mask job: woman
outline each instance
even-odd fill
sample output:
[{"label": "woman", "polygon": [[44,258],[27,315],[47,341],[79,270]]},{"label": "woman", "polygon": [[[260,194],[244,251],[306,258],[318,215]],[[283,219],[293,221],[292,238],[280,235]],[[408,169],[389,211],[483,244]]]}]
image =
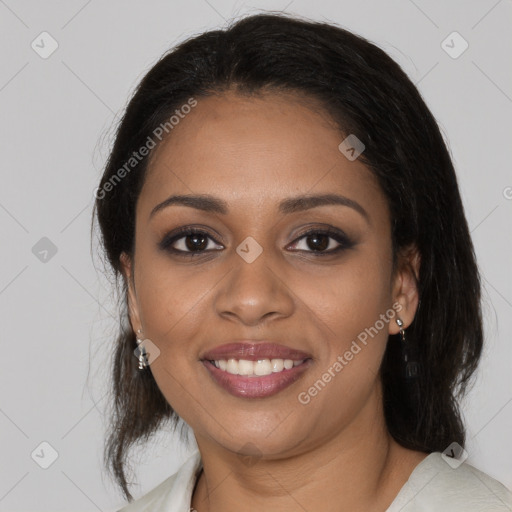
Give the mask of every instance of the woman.
[{"label": "woman", "polygon": [[177,473],[122,511],[173,511],[318,510],[327,511],[512,510],[511,495],[502,484],[464,462],[465,431],[457,400],[465,391],[480,357],[483,339],[478,270],[453,166],[437,125],[418,92],[399,66],[374,45],[336,26],[269,14],[245,17],[226,30],[211,31],[188,40],[162,58],[145,76],[126,110],[96,196],[97,215],[108,261],[121,281],[124,309],[113,371],[114,413],[105,455],[127,499],[132,500],[125,474],[127,449],[168,422],[176,425],[179,417],[192,428],[198,449]]}]

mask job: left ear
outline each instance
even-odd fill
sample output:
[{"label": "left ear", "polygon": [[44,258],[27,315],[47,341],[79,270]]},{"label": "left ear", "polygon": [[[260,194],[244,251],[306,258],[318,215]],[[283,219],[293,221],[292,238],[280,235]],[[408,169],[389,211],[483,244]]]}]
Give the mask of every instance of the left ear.
[{"label": "left ear", "polygon": [[[419,302],[419,293],[418,286],[419,272],[421,261],[420,253],[415,244],[413,244],[401,250],[397,256],[397,268],[393,277],[392,294],[393,304],[399,304],[401,308],[393,306],[398,316],[404,323],[403,328],[407,328],[413,321]],[[394,321],[389,323],[389,334],[397,334],[399,330],[398,324]]]}]

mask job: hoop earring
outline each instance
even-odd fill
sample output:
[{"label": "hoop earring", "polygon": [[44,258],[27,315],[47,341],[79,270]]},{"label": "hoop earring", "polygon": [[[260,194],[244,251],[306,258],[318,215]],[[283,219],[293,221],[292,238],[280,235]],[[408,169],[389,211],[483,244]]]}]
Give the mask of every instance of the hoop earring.
[{"label": "hoop earring", "polygon": [[417,377],[419,372],[419,364],[415,360],[413,348],[410,343],[406,341],[405,330],[403,327],[404,323],[400,318],[396,318],[396,322],[400,329],[399,333],[401,338],[402,353],[402,357],[404,362],[404,377],[407,379],[411,379]]},{"label": "hoop earring", "polygon": [[148,356],[145,348],[143,344],[144,339],[141,339],[141,329],[138,329],[136,339],[138,347],[135,350],[135,354],[138,355],[138,369],[143,370],[147,368],[149,364],[148,363]]}]

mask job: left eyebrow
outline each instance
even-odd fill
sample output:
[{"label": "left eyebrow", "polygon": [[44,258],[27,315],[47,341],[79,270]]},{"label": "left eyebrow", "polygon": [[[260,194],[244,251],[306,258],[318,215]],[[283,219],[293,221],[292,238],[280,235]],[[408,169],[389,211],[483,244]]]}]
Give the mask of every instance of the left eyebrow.
[{"label": "left eyebrow", "polygon": [[299,211],[303,211],[320,206],[329,205],[339,205],[349,207],[353,209],[362,215],[368,223],[370,223],[370,219],[366,210],[357,202],[345,196],[334,194],[324,194],[320,195],[303,195],[287,199],[282,201],[279,206],[279,212],[287,214]]},{"label": "left eyebrow", "polygon": [[[363,216],[368,223],[370,223],[370,219],[366,210],[357,202],[345,196],[334,194],[322,194],[320,195],[303,195],[291,198],[287,198],[279,203],[279,212],[285,214],[290,214],[295,212],[308,210],[316,207],[328,205],[339,205],[349,207],[353,209]],[[209,195],[174,195],[169,197],[165,200],[154,207],[150,214],[150,218],[159,211],[171,205],[179,205],[186,206],[207,212],[225,215],[229,212],[228,204],[219,198]]]}]

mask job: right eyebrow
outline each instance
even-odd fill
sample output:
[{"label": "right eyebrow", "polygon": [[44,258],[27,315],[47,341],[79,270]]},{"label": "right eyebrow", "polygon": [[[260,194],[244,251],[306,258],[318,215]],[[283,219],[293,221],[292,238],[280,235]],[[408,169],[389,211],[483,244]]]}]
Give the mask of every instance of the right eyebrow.
[{"label": "right eyebrow", "polygon": [[208,212],[222,214],[224,215],[228,213],[228,207],[226,202],[213,196],[207,195],[172,195],[165,200],[154,207],[150,214],[150,218],[159,211],[171,205],[182,205]]}]

